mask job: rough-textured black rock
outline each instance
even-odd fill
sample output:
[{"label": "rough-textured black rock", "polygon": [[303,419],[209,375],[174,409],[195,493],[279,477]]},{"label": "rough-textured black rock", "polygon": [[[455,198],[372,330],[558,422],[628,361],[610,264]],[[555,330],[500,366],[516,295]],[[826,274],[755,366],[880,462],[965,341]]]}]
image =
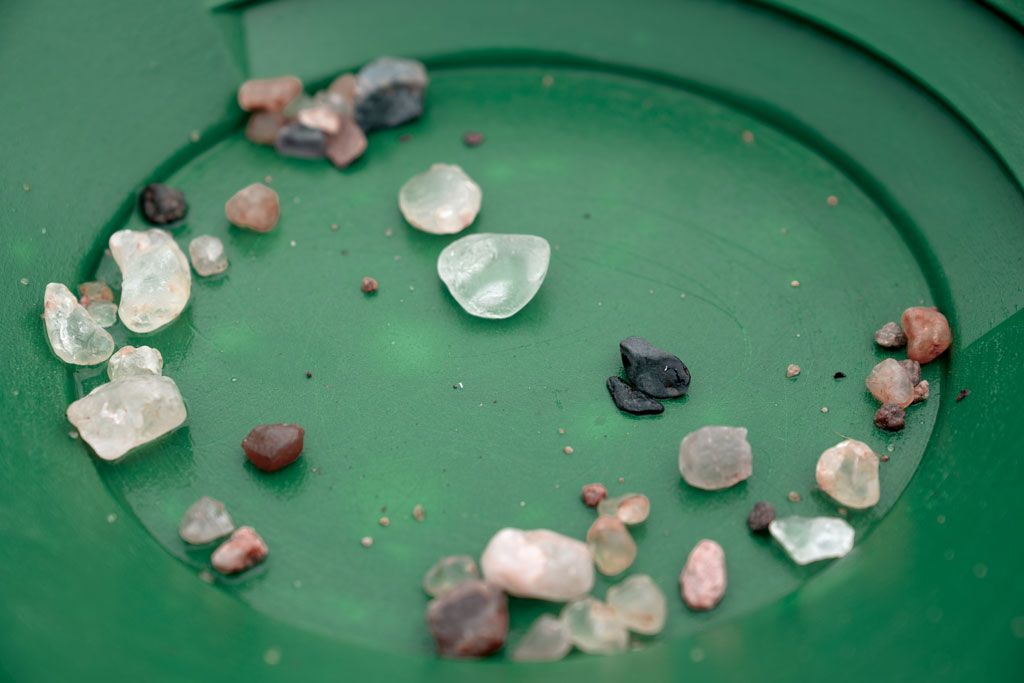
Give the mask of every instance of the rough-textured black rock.
[{"label": "rough-textured black rock", "polygon": [[318,129],[310,128],[296,122],[292,122],[282,127],[276,135],[274,144],[277,152],[283,156],[311,159],[320,159],[325,157],[327,141],[325,133]]},{"label": "rough-textured black rock", "polygon": [[660,349],[640,337],[629,337],[620,343],[621,358],[627,377],[637,389],[650,396],[657,398],[674,398],[682,396],[687,393],[691,377],[689,371],[679,358]]},{"label": "rough-textured black rock", "polygon": [[149,223],[155,225],[166,225],[182,219],[187,213],[187,204],[184,193],[174,188],[158,183],[153,183],[144,188],[140,197],[140,206],[143,218]]},{"label": "rough-textured black rock", "polygon": [[905,426],[905,409],[897,404],[891,403],[885,403],[877,410],[874,420],[875,424],[880,428],[889,431],[897,431],[902,430]]},{"label": "rough-textured black rock", "polygon": [[775,510],[773,504],[762,501],[755,503],[753,508],[748,517],[747,522],[748,526],[751,531],[759,533],[767,530],[770,524],[775,518]]},{"label": "rough-textured black rock", "polygon": [[606,385],[617,407],[623,411],[638,415],[661,414],[665,407],[658,401],[639,391],[626,383],[618,377],[613,376],[608,378]]},{"label": "rough-textured black rock", "polygon": [[908,359],[898,361],[899,363],[906,371],[911,380],[911,383],[915,386],[921,382],[922,376],[921,364],[917,361]]},{"label": "rough-textured black rock", "polygon": [[506,595],[499,589],[483,581],[471,580],[461,583],[428,604],[426,620],[438,652],[442,657],[457,658],[483,657],[499,650],[505,643],[509,625],[509,618]]},{"label": "rough-textured black rock", "polygon": [[419,117],[423,112],[424,94],[428,81],[425,67],[419,61],[387,57],[382,57],[368,64],[359,71],[357,78],[356,122],[364,132],[384,128],[391,128]]}]

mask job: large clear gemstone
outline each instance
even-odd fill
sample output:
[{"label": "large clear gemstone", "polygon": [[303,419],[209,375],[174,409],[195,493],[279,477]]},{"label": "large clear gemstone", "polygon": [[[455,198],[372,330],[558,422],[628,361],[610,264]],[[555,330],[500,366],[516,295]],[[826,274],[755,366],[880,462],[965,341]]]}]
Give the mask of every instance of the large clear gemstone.
[{"label": "large clear gemstone", "polygon": [[113,338],[89,313],[65,285],[58,283],[49,283],[45,290],[43,319],[49,342],[55,354],[65,362],[80,365],[94,365],[102,362],[110,356],[114,348]]},{"label": "large clear gemstone", "polygon": [[135,332],[150,332],[170,323],[181,313],[188,301],[191,288],[191,274],[188,260],[169,233],[156,228],[144,231],[122,230],[112,234],[109,242],[111,251],[121,269],[123,278],[119,315],[126,327]]}]

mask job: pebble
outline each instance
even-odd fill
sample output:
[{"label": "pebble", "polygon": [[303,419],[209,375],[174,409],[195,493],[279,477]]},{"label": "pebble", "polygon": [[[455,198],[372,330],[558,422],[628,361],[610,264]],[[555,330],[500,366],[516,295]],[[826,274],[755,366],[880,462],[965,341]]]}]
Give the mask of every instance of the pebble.
[{"label": "pebble", "polygon": [[121,297],[118,312],[122,323],[131,331],[140,333],[153,331],[174,321],[188,303],[191,290],[191,270],[187,259],[170,234],[160,229],[155,228],[144,231],[123,230],[115,232],[110,238],[109,245],[113,256],[122,271]]},{"label": "pebble", "polygon": [[631,386],[618,377],[612,376],[607,379],[606,386],[615,404],[620,410],[637,415],[661,414],[664,410],[663,404]]},{"label": "pebble", "polygon": [[897,349],[906,346],[907,342],[907,338],[902,329],[896,322],[887,322],[883,327],[876,331],[874,337],[876,344],[884,348],[893,349]]},{"label": "pebble", "polygon": [[417,118],[422,114],[424,105],[424,92],[429,82],[425,66],[418,61],[391,57],[380,57],[361,68],[356,77],[356,121],[365,132],[381,128],[391,128]]},{"label": "pebble", "polygon": [[463,135],[462,139],[465,145],[469,147],[476,147],[480,145],[484,142],[484,137],[482,133],[473,131],[471,132],[467,132]]},{"label": "pebble", "polygon": [[67,418],[102,460],[116,460],[132,449],[155,439],[179,427],[188,416],[180,393],[174,381],[168,377],[149,375],[139,375],[115,380],[97,387],[84,397],[72,403],[67,409]]},{"label": "pebble", "polygon": [[482,189],[457,165],[435,163],[426,171],[410,178],[401,188],[399,194],[399,208],[410,225],[424,232],[441,235],[456,234],[470,225],[479,213],[482,201]]},{"label": "pebble", "polygon": [[964,389],[959,392],[955,400],[958,403],[965,399],[972,391]]},{"label": "pebble", "polygon": [[847,439],[824,451],[818,461],[816,468],[816,480],[821,489],[841,504],[851,508],[862,509],[874,506],[879,501],[880,489],[878,472],[879,458],[866,443],[851,439]]},{"label": "pebble", "polygon": [[543,283],[546,276],[550,259],[550,245],[541,237],[529,235],[479,233],[460,238],[448,245],[438,257],[437,272],[453,297],[466,312],[474,316],[491,319],[503,319],[514,315],[531,301]]},{"label": "pebble", "polygon": [[581,497],[585,504],[590,507],[597,507],[599,503],[607,497],[607,490],[605,486],[599,483],[592,483],[582,487]]},{"label": "pebble", "polygon": [[268,554],[268,547],[262,538],[249,526],[244,526],[237,529],[228,540],[221,544],[213,553],[211,557],[211,563],[216,570],[223,574],[235,574],[246,570],[264,561]]},{"label": "pebble", "polygon": [[110,380],[116,380],[125,377],[143,375],[162,376],[163,358],[159,350],[148,346],[135,347],[128,345],[121,348],[110,357],[107,369],[107,373]]},{"label": "pebble", "polygon": [[361,538],[360,543],[364,548],[370,548],[373,544],[373,538],[368,536]]},{"label": "pebble", "polygon": [[775,507],[769,502],[760,501],[755,503],[747,519],[747,525],[752,532],[758,533],[766,531],[771,523],[775,518]]},{"label": "pebble", "polygon": [[283,113],[276,111],[257,111],[250,115],[245,130],[245,137],[254,144],[274,146],[278,131],[286,124],[286,118]]},{"label": "pebble", "polygon": [[662,631],[666,622],[667,602],[664,594],[649,576],[644,574],[634,574],[609,589],[606,598],[608,604],[616,609],[621,620],[630,631],[644,635],[656,635]]},{"label": "pebble", "polygon": [[470,555],[456,555],[443,558],[436,563],[424,576],[422,583],[423,590],[432,597],[439,597],[467,580],[479,580],[480,576],[476,563]]},{"label": "pebble", "polygon": [[480,565],[486,580],[513,596],[555,601],[570,600],[588,594],[594,585],[594,567],[592,555],[586,544],[574,539],[546,529],[528,530],[504,528],[493,536],[482,554]]},{"label": "pebble", "polygon": [[609,576],[614,576],[628,569],[635,561],[637,550],[635,542],[623,522],[617,517],[606,515],[600,515],[593,523],[587,533],[586,540],[595,565],[602,574]]},{"label": "pebble", "polygon": [[246,111],[264,110],[275,111],[281,111],[290,103],[302,94],[302,82],[296,77],[287,75],[274,78],[252,79],[245,81],[239,88],[237,97],[239,106]]},{"label": "pebble", "polygon": [[140,196],[140,205],[142,216],[148,223],[155,225],[165,225],[180,220],[186,215],[188,207],[184,193],[179,190],[160,183],[154,183],[145,187]]},{"label": "pebble", "polygon": [[627,525],[635,525],[643,522],[648,518],[650,511],[650,502],[646,495],[634,493],[628,493],[617,497],[604,499],[597,505],[597,510],[600,515],[607,515],[614,516]]},{"label": "pebble", "polygon": [[914,386],[905,368],[895,359],[889,358],[876,365],[868,376],[865,383],[872,395],[881,403],[893,403],[903,407],[909,406],[913,399],[914,391]]},{"label": "pebble", "polygon": [[271,472],[278,470],[294,462],[299,456],[303,449],[305,431],[300,425],[287,423],[262,424],[252,429],[242,442],[241,446],[249,460],[260,470]]},{"label": "pebble", "polygon": [[565,454],[570,455],[574,453],[574,449],[570,446],[564,446],[563,450]]},{"label": "pebble", "polygon": [[388,517],[384,516],[379,519],[379,524],[383,527],[388,527],[390,524],[390,520]]},{"label": "pebble", "polygon": [[795,491],[790,491],[787,495],[787,499],[791,502],[796,503],[801,501],[801,496]]},{"label": "pebble", "polygon": [[789,378],[795,377],[799,375],[801,370],[799,366],[794,364],[790,364],[787,368],[786,375]]},{"label": "pebble", "polygon": [[44,295],[44,311],[42,315],[48,340],[54,353],[64,362],[77,365],[96,365],[109,358],[114,349],[114,342],[111,336],[88,312],[66,286],[60,283],[49,283],[46,287]]},{"label": "pebble", "polygon": [[480,580],[470,580],[460,584],[429,603],[427,609],[427,623],[439,656],[450,658],[469,658],[486,656],[502,648],[506,640],[509,624],[507,597],[496,587]]},{"label": "pebble", "polygon": [[228,261],[226,257],[223,243],[219,238],[206,234],[195,237],[189,244],[189,254],[193,267],[198,275],[205,277],[214,275],[224,272],[228,267]]},{"label": "pebble", "polygon": [[706,490],[715,490],[730,487],[750,477],[752,473],[752,450],[747,440],[747,429],[741,427],[707,426],[690,433],[681,441],[679,453],[679,469],[682,476],[689,485]]},{"label": "pebble", "polygon": [[902,430],[905,426],[905,409],[898,405],[891,403],[884,403],[876,412],[874,418],[874,422],[876,426],[887,431],[897,431]]},{"label": "pebble", "polygon": [[425,519],[425,511],[422,505],[417,504],[413,509],[412,515],[415,520],[422,523]]},{"label": "pebble", "polygon": [[367,294],[370,294],[376,292],[378,288],[378,283],[374,278],[368,277],[364,277],[362,281],[361,287],[361,291]]},{"label": "pebble", "polygon": [[929,398],[929,383],[927,380],[923,380],[917,384],[914,389],[914,397],[912,404],[923,402]]},{"label": "pebble", "polygon": [[274,146],[278,154],[288,157],[308,159],[320,159],[326,156],[327,138],[323,130],[308,127],[297,122],[287,123],[280,128],[275,137]]},{"label": "pebble", "polygon": [[205,544],[229,534],[235,529],[235,525],[222,503],[207,496],[203,496],[188,507],[179,525],[179,534],[186,543],[197,545]]},{"label": "pebble", "polygon": [[342,119],[339,129],[336,133],[327,137],[326,156],[337,168],[345,168],[361,156],[367,148],[367,140],[362,130],[350,119]]},{"label": "pebble", "polygon": [[254,183],[238,191],[225,205],[225,213],[228,220],[237,227],[245,228],[264,233],[271,231],[276,226],[280,213],[280,203],[277,193],[272,189],[260,183]]},{"label": "pebble", "polygon": [[691,550],[680,576],[681,595],[685,603],[691,610],[704,611],[714,608],[724,596],[727,585],[727,578],[724,549],[714,541],[704,538]]},{"label": "pebble", "polygon": [[771,535],[780,543],[796,564],[803,565],[822,560],[843,557],[853,548],[855,531],[844,519],[832,517],[819,517],[811,518],[796,516],[773,520],[769,528]]},{"label": "pebble", "polygon": [[338,108],[320,98],[319,101],[315,99],[312,105],[300,110],[296,117],[298,124],[307,128],[321,131],[327,135],[333,135],[339,132],[344,119],[339,112]]},{"label": "pebble", "polygon": [[512,653],[511,658],[515,661],[537,662],[542,661],[555,661],[563,659],[572,649],[572,639],[569,629],[562,620],[549,614],[543,614],[534,621],[516,647]]},{"label": "pebble", "polygon": [[912,307],[905,310],[901,317],[901,325],[907,337],[907,352],[908,358],[923,363],[928,363],[947,350],[951,344],[952,339],[948,321],[944,315],[940,313],[936,307]]},{"label": "pebble", "polygon": [[619,614],[618,610],[591,597],[568,603],[562,610],[560,618],[570,632],[572,643],[580,650],[589,654],[614,654],[626,651],[629,643],[629,633]]},{"label": "pebble", "polygon": [[674,398],[682,396],[687,393],[691,378],[689,371],[679,358],[656,347],[641,337],[630,337],[620,341],[620,351],[623,367],[630,382],[643,393],[655,398]]},{"label": "pebble", "polygon": [[356,96],[357,85],[358,81],[355,75],[350,73],[345,73],[335,78],[328,87],[327,91],[331,93],[339,96],[349,102],[354,103]]},{"label": "pebble", "polygon": [[840,372],[835,372],[833,378],[836,380],[842,379],[847,377],[847,376],[844,372],[838,371]]}]

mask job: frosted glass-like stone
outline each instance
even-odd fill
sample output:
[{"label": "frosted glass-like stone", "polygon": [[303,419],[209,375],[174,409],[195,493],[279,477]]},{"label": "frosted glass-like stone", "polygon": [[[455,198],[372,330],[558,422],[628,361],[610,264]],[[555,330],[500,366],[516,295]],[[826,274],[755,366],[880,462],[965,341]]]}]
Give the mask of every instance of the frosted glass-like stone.
[{"label": "frosted glass-like stone", "polygon": [[598,503],[597,510],[599,514],[604,515],[617,516],[624,524],[631,525],[639,524],[646,520],[650,512],[650,501],[644,494],[629,493],[620,496],[604,499]]},{"label": "frosted glass-like stone", "polygon": [[620,583],[610,588],[607,593],[606,602],[616,609],[623,622],[631,632],[647,635],[654,635],[661,632],[666,620],[667,606],[666,597],[649,576],[644,574],[633,574]]},{"label": "frosted glass-like stone", "polygon": [[122,272],[122,286],[119,316],[126,327],[135,332],[150,332],[166,325],[176,319],[188,302],[191,289],[191,271],[187,259],[170,234],[163,230],[154,228],[144,231],[123,230],[113,233],[109,242],[111,251]]},{"label": "frosted glass-like stone", "polygon": [[906,369],[895,359],[889,358],[877,364],[866,379],[866,386],[874,397],[882,403],[893,403],[905,408],[913,402],[914,392],[913,383]]},{"label": "frosted glass-like stone", "polygon": [[459,166],[437,163],[428,170],[413,177],[403,185],[399,193],[399,207],[405,218],[413,227],[428,233],[441,235],[458,233],[471,224],[479,212],[482,199],[481,189]]},{"label": "frosted glass-like stone", "polygon": [[546,529],[528,530],[506,528],[501,530],[490,540],[481,557],[481,569],[486,580],[511,595],[553,601],[565,601],[585,595],[592,589],[594,582],[594,570],[593,559],[587,545],[582,542]]},{"label": "frosted glass-like stone", "polygon": [[181,521],[179,528],[179,533],[182,539],[188,543],[196,545],[205,544],[231,533],[235,528],[233,521],[222,503],[204,495],[187,509]]},{"label": "frosted glass-like stone", "polygon": [[841,504],[851,508],[861,509],[870,507],[878,503],[880,495],[879,472],[879,458],[867,444],[853,439],[847,439],[824,451],[818,461],[816,469],[816,480],[821,489]]},{"label": "frosted glass-like stone", "polygon": [[49,342],[55,354],[64,362],[79,365],[94,365],[102,362],[110,356],[114,348],[113,338],[90,314],[65,285],[58,283],[49,283],[45,289],[43,319]]},{"label": "frosted glass-like stone", "polygon": [[163,359],[159,350],[148,346],[135,347],[129,345],[121,348],[111,356],[107,370],[109,378],[113,380],[139,375],[162,375]]},{"label": "frosted glass-like stone", "polygon": [[443,558],[436,563],[425,575],[422,583],[424,591],[430,596],[435,597],[442,595],[461,583],[470,580],[479,580],[480,576],[474,559],[468,555],[458,555]]},{"label": "frosted glass-like stone", "polygon": [[706,426],[687,435],[681,442],[679,456],[679,467],[681,474],[687,483],[700,489],[713,490],[730,487],[752,475],[752,455],[751,448],[746,438],[748,429],[742,427]]},{"label": "frosted glass-like stone", "polygon": [[635,542],[622,521],[617,517],[605,515],[600,515],[593,523],[587,533],[587,545],[593,557],[595,565],[601,573],[610,576],[617,575],[630,567],[636,558],[637,550]]},{"label": "frosted glass-like stone", "polygon": [[223,242],[218,238],[208,235],[201,235],[190,241],[189,252],[193,267],[200,276],[210,276],[224,272],[228,266],[228,261],[225,254]]},{"label": "frosted glass-like stone", "polygon": [[556,661],[565,657],[572,650],[572,640],[568,627],[559,619],[549,614],[543,614],[535,620],[512,653],[512,659],[516,661]]},{"label": "frosted glass-like stone", "polygon": [[567,604],[562,610],[561,619],[569,630],[573,644],[582,651],[591,654],[613,654],[626,651],[629,641],[629,635],[625,624],[616,609],[591,597]]},{"label": "frosted glass-like stone", "polygon": [[853,548],[855,534],[854,530],[843,518],[819,517],[811,518],[796,516],[773,520],[769,527],[770,532],[796,563],[802,565],[822,560],[842,557]]}]

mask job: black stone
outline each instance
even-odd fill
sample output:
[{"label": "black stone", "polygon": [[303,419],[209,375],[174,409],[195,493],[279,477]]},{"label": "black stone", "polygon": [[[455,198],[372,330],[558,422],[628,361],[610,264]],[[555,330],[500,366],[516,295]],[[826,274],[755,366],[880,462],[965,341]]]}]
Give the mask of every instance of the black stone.
[{"label": "black stone", "polygon": [[509,626],[509,616],[506,596],[501,590],[483,581],[469,580],[458,585],[428,603],[426,620],[438,652],[442,657],[455,658],[469,658],[486,656],[500,649],[505,643]]},{"label": "black stone", "polygon": [[158,183],[153,183],[144,188],[140,196],[140,207],[143,218],[149,223],[155,225],[166,225],[182,219],[186,214],[188,208],[184,193],[174,188]]},{"label": "black stone", "polygon": [[834,375],[834,379],[837,379],[835,380],[846,378],[846,374],[840,371],[841,372],[836,372]]},{"label": "black stone", "polygon": [[747,519],[747,523],[750,530],[756,533],[763,532],[767,530],[771,522],[774,521],[776,515],[774,507],[771,503],[761,501],[754,504],[754,506]]},{"label": "black stone", "polygon": [[621,410],[637,415],[661,414],[665,407],[658,401],[639,391],[626,383],[618,377],[613,376],[608,378],[606,385],[617,407]]},{"label": "black stone", "polygon": [[909,359],[898,361],[898,362],[906,371],[911,380],[913,386],[915,386],[921,382],[922,376],[921,364],[917,361]]},{"label": "black stone", "polygon": [[305,126],[295,121],[282,127],[278,132],[275,138],[275,149],[281,156],[310,159],[319,159],[324,158],[326,151],[326,136],[323,131]]},{"label": "black stone", "polygon": [[885,403],[877,410],[874,420],[877,427],[889,431],[897,431],[902,430],[905,426],[905,409],[897,404],[891,403]]},{"label": "black stone", "polygon": [[689,371],[679,358],[660,349],[640,337],[629,337],[620,343],[621,358],[627,377],[637,389],[650,396],[657,398],[674,398],[682,396],[687,393],[691,377]]}]

